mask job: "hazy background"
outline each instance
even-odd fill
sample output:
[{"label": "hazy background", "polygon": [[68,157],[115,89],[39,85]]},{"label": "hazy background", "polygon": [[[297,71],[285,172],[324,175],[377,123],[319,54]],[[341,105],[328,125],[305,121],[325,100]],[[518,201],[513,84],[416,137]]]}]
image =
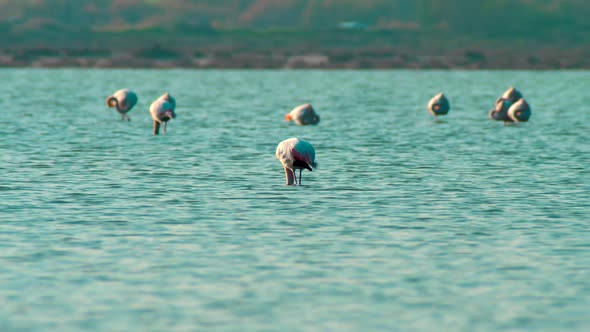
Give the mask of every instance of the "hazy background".
[{"label": "hazy background", "polygon": [[[271,67],[299,67],[394,68],[399,67],[454,68],[590,68],[589,54],[590,2],[584,0],[291,0],[5,0],[0,0],[0,65],[51,65],[47,57],[59,58],[63,62],[53,61],[53,65],[76,66],[122,66]],[[292,55],[322,55],[322,57],[292,59]],[[97,57],[106,61],[93,61]]]}]

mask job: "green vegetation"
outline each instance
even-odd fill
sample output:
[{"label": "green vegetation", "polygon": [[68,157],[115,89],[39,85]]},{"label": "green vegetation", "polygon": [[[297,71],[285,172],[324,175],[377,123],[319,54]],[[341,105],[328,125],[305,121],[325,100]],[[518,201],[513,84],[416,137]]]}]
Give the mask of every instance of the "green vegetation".
[{"label": "green vegetation", "polygon": [[[407,65],[409,57],[460,56],[449,64],[437,64],[439,60],[428,59],[429,66],[444,67],[464,66],[463,61],[471,66],[494,67],[489,61],[499,56],[508,58],[504,66],[514,62],[534,66],[551,63],[551,67],[562,67],[561,57],[574,68],[589,67],[587,60],[568,60],[568,53],[580,59],[588,55],[590,40],[590,21],[586,18],[590,10],[590,0],[391,0],[99,0],[0,0],[0,60],[3,53],[26,59],[43,54],[113,55],[124,51],[134,56],[149,59],[187,58],[187,54],[215,55],[219,58],[224,54],[280,54],[285,57],[294,54],[327,54],[334,60],[349,61],[347,65],[364,67],[368,61],[374,65],[377,58],[390,58],[389,62],[377,66],[391,67],[401,62]],[[367,54],[381,54],[367,59]]]},{"label": "green vegetation", "polygon": [[337,1],[321,0],[136,0],[0,0],[0,25],[11,29],[14,34],[30,31],[38,31],[50,28],[59,30],[86,29],[97,31],[108,30],[148,29],[158,27],[181,31],[185,28],[206,27],[217,29],[266,29],[273,28],[306,29],[333,29],[346,20],[360,22],[373,29],[418,30],[433,33],[440,32],[476,38],[496,38],[500,39],[517,37],[538,40],[565,38],[572,42],[585,38],[590,27],[587,15],[590,11],[590,2],[583,0],[403,0],[343,0]]}]

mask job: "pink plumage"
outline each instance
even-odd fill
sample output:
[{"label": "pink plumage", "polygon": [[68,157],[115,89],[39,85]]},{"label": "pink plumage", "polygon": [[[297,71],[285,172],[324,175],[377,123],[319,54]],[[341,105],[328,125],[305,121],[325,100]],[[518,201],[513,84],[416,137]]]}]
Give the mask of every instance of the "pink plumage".
[{"label": "pink plumage", "polygon": [[311,124],[314,125],[318,124],[320,120],[319,116],[312,106],[308,103],[299,106],[295,108],[289,113],[285,117],[286,121],[293,121],[300,125],[307,125]]},{"label": "pink plumage", "polygon": [[279,143],[276,150],[276,156],[279,161],[281,161],[285,171],[287,185],[297,184],[297,178],[295,174],[295,170],[299,170],[299,183],[301,186],[301,175],[303,169],[307,169],[310,171],[318,166],[315,160],[315,149],[310,143],[296,138],[289,138]]},{"label": "pink plumage", "polygon": [[130,118],[127,113],[135,106],[138,100],[137,94],[128,89],[122,89],[115,92],[114,94],[107,98],[107,105],[110,107],[116,107],[117,112],[121,114],[121,121],[124,121],[125,117],[130,122]]}]

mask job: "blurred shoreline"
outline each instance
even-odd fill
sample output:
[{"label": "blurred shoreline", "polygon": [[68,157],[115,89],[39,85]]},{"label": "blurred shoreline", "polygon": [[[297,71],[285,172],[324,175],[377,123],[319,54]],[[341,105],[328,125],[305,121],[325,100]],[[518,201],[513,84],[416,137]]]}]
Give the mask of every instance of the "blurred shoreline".
[{"label": "blurred shoreline", "polygon": [[548,50],[526,51],[511,49],[462,49],[436,52],[403,48],[398,49],[390,48],[332,49],[308,51],[304,50],[243,50],[227,48],[195,49],[180,49],[167,48],[156,45],[151,47],[124,51],[105,48],[83,48],[71,49],[47,47],[33,47],[6,49],[0,49],[0,67],[69,68],[183,68],[206,69],[397,69],[514,69],[541,70],[572,69],[584,70],[590,68],[590,56],[586,50]]},{"label": "blurred shoreline", "polygon": [[541,70],[570,69],[590,69],[590,47],[585,43],[563,40],[541,40],[517,38],[487,39],[412,31],[334,30],[232,30],[228,31],[208,30],[185,30],[181,32],[174,30],[141,30],[110,32],[81,32],[64,31],[41,34],[37,31],[22,35],[11,35],[0,43],[0,67],[79,68],[183,68],[206,69],[516,69]]},{"label": "blurred shoreline", "polygon": [[566,69],[590,69],[590,24],[586,14],[590,8],[589,1],[526,0],[518,1],[455,1],[451,5],[439,0],[410,1],[398,0],[346,1],[321,0],[313,1],[292,0],[286,1],[253,0],[243,1],[226,0],[204,1],[158,0],[82,0],[76,1],[54,0],[0,0],[0,67],[81,68],[176,68],[217,69],[520,69],[543,70]]}]

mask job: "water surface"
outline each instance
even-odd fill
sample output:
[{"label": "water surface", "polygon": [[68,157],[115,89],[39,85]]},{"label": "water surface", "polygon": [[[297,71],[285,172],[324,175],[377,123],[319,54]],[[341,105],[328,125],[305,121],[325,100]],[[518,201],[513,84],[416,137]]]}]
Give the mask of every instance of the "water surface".
[{"label": "water surface", "polygon": [[[433,71],[253,71],[127,70],[73,70],[3,69],[0,97],[1,119],[0,244],[0,326],[2,331],[545,331],[587,330],[590,325],[590,241],[589,72]],[[279,141],[296,136],[314,144],[320,168],[303,174],[303,186],[285,187],[283,169],[273,154]],[[498,96],[513,84],[521,90],[533,108],[531,122],[517,127],[487,120],[487,113]],[[149,103],[167,90],[178,100],[178,118],[170,123],[168,136],[152,136]],[[106,106],[106,96],[125,86],[137,91],[140,100],[127,123]],[[318,126],[301,127],[284,122],[285,113],[303,102],[312,102],[322,119]],[[440,91],[448,95],[453,108],[442,123],[434,123],[425,108],[428,99]]]}]

